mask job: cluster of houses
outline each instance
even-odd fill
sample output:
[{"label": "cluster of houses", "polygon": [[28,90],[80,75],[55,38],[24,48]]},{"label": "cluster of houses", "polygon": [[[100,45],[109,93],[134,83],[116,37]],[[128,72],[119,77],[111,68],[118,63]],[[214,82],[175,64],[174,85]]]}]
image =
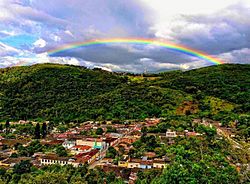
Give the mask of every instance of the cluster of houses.
[{"label": "cluster of houses", "polygon": [[119,161],[118,164],[119,167],[132,168],[147,169],[156,168],[161,169],[166,168],[169,163],[169,160],[167,159],[156,159],[158,158],[148,160],[148,158],[146,157],[141,158],[143,159],[130,159]]},{"label": "cluster of houses", "polygon": [[38,158],[38,160],[41,166],[45,165],[49,165],[58,164],[63,166],[64,165],[71,165],[75,167],[78,167],[83,165],[87,163],[88,164],[89,164],[95,161],[95,159],[97,159],[99,155],[99,150],[95,149],[93,149],[88,152],[83,153],[75,155],[75,156],[71,158],[67,157],[58,157],[58,156],[54,154],[44,155],[40,155]]},{"label": "cluster of houses", "polygon": [[[84,135],[81,134],[82,131],[87,131],[94,130],[101,127],[105,131],[107,128],[107,126],[111,126],[109,122],[105,124],[97,124],[93,122],[86,122],[83,126],[70,129],[64,133],[60,133],[56,130],[49,135],[46,140],[42,140],[40,144],[47,145],[62,145],[68,152],[70,156],[66,157],[59,157],[58,155],[50,153],[35,153],[32,158],[29,158],[33,164],[39,166],[57,164],[62,165],[66,165],[70,164],[76,167],[80,166],[86,163],[91,164],[96,161],[105,157],[108,147],[113,146],[116,150],[120,146],[124,147],[125,151],[129,151],[131,144],[140,138],[140,133],[142,124],[138,123],[134,124],[112,124],[112,128],[116,128],[116,132],[110,132],[96,137]],[[166,168],[166,162],[162,160],[129,159],[118,162],[118,167],[135,168],[144,168],[148,169],[153,168]],[[9,156],[17,151],[13,149],[8,149],[8,153],[9,155],[5,156],[5,159],[0,160],[0,165],[5,166],[10,166],[18,162],[18,159],[13,159]],[[143,126],[153,126],[159,123],[160,119],[146,119]],[[8,144],[8,140],[0,137],[0,142],[4,145]],[[31,123],[25,121],[20,121],[15,124],[24,124]],[[28,142],[21,142],[22,145],[28,145]],[[15,141],[10,141],[10,143],[18,143]],[[10,145],[9,148],[13,147],[15,145]],[[134,132],[138,132],[138,134],[133,134]],[[24,159],[29,159],[27,158],[21,158]],[[5,151],[1,151],[2,153]]]}]

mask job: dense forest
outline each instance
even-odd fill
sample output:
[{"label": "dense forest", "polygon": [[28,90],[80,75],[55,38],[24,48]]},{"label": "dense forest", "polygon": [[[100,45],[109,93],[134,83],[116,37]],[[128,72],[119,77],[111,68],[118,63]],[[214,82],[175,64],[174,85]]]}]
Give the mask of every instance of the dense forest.
[{"label": "dense forest", "polygon": [[184,72],[182,71],[174,71],[150,75],[146,74],[142,75],[113,73],[97,69],[91,70],[84,67],[53,64],[41,64],[37,65],[0,69],[0,120],[30,120],[34,119],[38,120],[63,121],[67,122],[72,121],[99,120],[126,119],[143,119],[147,117],[162,117],[170,115],[180,115],[191,114],[197,116],[215,117],[222,116],[229,113],[246,114],[250,113],[250,65],[221,65],[208,67]]}]

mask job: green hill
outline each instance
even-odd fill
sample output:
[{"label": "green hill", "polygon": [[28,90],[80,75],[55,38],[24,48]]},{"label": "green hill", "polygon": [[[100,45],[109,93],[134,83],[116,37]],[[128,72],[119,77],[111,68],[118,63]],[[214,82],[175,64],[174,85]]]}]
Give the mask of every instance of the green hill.
[{"label": "green hill", "polygon": [[250,86],[250,65],[225,65],[213,66],[189,71],[185,72],[177,71],[156,74],[152,77],[148,76],[143,77],[126,74],[111,73],[97,69],[91,70],[84,67],[53,64],[40,64],[38,65],[0,69],[0,120],[13,119],[44,119],[58,121],[82,121],[92,119],[142,119],[146,117],[157,117],[169,115],[190,113],[198,116],[202,114],[214,114],[231,111],[239,113],[244,113],[249,112]]}]

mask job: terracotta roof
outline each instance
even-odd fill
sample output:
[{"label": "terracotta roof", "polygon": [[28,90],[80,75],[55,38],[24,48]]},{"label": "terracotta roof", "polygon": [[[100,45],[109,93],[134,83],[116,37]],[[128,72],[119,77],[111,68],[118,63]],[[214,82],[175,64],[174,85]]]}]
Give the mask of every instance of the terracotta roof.
[{"label": "terracotta roof", "polygon": [[49,145],[54,145],[61,144],[65,141],[61,140],[53,140],[51,141],[45,141],[41,142],[41,144],[46,145],[46,144]]},{"label": "terracotta roof", "polygon": [[14,163],[18,163],[25,160],[31,160],[31,158],[29,157],[20,157],[18,158],[8,158],[2,161],[2,163],[9,164]]},{"label": "terracotta roof", "polygon": [[99,151],[100,150],[94,149],[92,150],[87,154],[92,157],[93,156],[99,152]]},{"label": "terracotta roof", "polygon": [[189,136],[196,136],[198,134],[195,132],[187,132],[186,135]]},{"label": "terracotta roof", "polygon": [[78,145],[74,146],[70,149],[78,149],[84,151],[84,150],[88,150],[92,148],[91,146],[83,145]]},{"label": "terracotta roof", "polygon": [[44,156],[39,157],[42,159],[54,160],[67,161],[70,159],[67,157],[59,157],[56,155],[46,155]]}]

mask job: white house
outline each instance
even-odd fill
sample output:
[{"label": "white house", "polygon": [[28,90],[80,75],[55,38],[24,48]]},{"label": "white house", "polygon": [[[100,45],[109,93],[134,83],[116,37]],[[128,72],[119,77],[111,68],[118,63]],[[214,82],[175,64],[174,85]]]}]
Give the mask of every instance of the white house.
[{"label": "white house", "polygon": [[177,137],[176,131],[167,130],[166,135],[167,138],[173,138]]},{"label": "white house", "polygon": [[73,141],[65,140],[62,145],[64,148],[69,149],[75,146],[76,145],[76,141]]}]

